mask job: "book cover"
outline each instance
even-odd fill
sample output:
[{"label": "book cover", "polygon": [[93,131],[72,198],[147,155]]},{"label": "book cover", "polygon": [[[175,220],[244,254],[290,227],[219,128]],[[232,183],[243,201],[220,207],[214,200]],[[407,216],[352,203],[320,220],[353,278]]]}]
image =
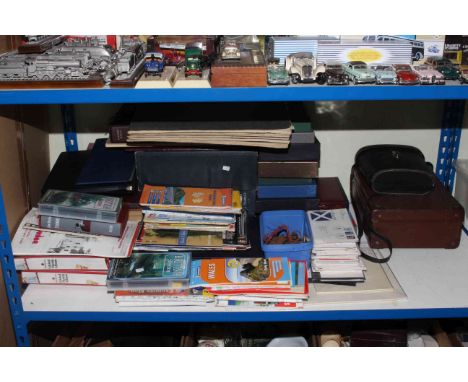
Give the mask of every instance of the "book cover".
[{"label": "book cover", "polygon": [[124,289],[132,289],[133,286],[137,289],[151,289],[151,287],[161,287],[179,290],[188,286],[188,282],[190,269],[191,255],[189,252],[142,253],[136,252],[132,254],[128,259],[121,259],[113,260],[110,267],[107,280],[107,285],[109,290]]},{"label": "book cover", "polygon": [[326,243],[354,243],[358,241],[347,209],[335,209],[333,210],[317,210],[307,211],[308,220],[314,236],[314,245],[318,245]]},{"label": "book cover", "polygon": [[38,203],[39,213],[42,215],[57,216],[61,217],[85,219],[112,222],[116,222],[121,208],[122,202],[121,198],[108,196],[75,192],[56,190],[52,189],[47,191]]},{"label": "book cover", "polygon": [[72,256],[68,257],[60,256],[26,256],[24,257],[15,257],[14,260],[16,270],[77,270],[108,271],[108,260],[105,258],[82,256]]},{"label": "book cover", "polygon": [[192,263],[190,279],[190,287],[204,287],[219,284],[235,285],[239,286],[248,285],[277,285],[281,284],[290,285],[291,281],[291,276],[288,259],[286,258],[272,258],[268,259],[262,258],[216,258],[214,259],[208,259],[194,260]]},{"label": "book cover", "polygon": [[167,208],[176,207],[176,208],[185,207],[192,207],[201,208],[205,207],[212,208],[232,208],[233,204],[232,189],[228,188],[204,188],[182,187],[160,186],[153,186],[145,185],[140,200],[140,204],[144,206]]},{"label": "book cover", "polygon": [[12,241],[12,248],[15,256],[41,256],[50,255],[71,256],[75,257],[81,255],[114,258],[124,258],[129,256],[133,245],[136,240],[139,226],[138,222],[129,221],[120,238],[105,236],[92,236],[92,235],[42,230],[38,226],[38,220],[37,209],[33,208],[23,219]]},{"label": "book cover", "polygon": [[28,284],[49,284],[72,285],[104,286],[106,285],[107,272],[75,271],[23,271],[21,274],[22,282]]},{"label": "book cover", "polygon": [[192,230],[194,231],[167,229],[168,230],[154,229],[148,229],[145,227],[139,243],[140,244],[173,245],[201,247],[209,246],[220,247],[224,244],[222,232],[213,232]]},{"label": "book cover", "polygon": [[119,215],[117,223],[104,222],[88,220],[66,218],[53,216],[41,215],[39,219],[39,226],[42,228],[54,230],[65,231],[79,233],[86,233],[96,235],[101,235],[117,237],[121,236],[127,223],[128,215],[128,209],[122,209]]}]

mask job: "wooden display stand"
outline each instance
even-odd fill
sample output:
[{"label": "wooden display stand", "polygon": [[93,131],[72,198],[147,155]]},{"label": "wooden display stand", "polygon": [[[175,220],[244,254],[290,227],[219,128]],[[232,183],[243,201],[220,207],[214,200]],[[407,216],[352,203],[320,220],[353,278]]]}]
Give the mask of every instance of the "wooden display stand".
[{"label": "wooden display stand", "polygon": [[159,76],[147,75],[149,76],[142,75],[140,79],[136,84],[135,88],[172,88],[176,79],[177,72],[176,67],[172,66],[165,66],[163,73]]},{"label": "wooden display stand", "polygon": [[232,60],[221,60],[219,57],[212,66],[211,70],[212,74],[211,83],[212,87],[267,87],[267,70],[264,58],[260,51],[243,51],[241,54],[241,59],[236,61]]},{"label": "wooden display stand", "polygon": [[173,87],[176,88],[211,88],[209,77],[210,77],[210,70],[206,68],[203,72],[202,77],[194,76],[185,77],[184,70],[177,71],[175,83]]}]

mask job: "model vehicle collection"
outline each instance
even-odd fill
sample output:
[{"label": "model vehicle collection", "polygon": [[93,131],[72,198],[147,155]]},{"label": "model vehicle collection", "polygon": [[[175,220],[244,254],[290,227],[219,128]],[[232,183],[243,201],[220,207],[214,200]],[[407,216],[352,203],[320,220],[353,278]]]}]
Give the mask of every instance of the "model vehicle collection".
[{"label": "model vehicle collection", "polygon": [[[60,83],[64,83],[63,87],[84,86],[85,82],[93,83],[92,87],[112,86],[133,87],[143,73],[145,77],[160,77],[168,65],[181,69],[186,77],[202,77],[205,69],[210,69],[210,63],[216,59],[229,65],[243,65],[244,55],[251,55],[254,64],[262,66],[267,85],[296,85],[309,84],[346,86],[351,82],[355,85],[366,84],[387,85],[441,85],[448,81],[456,81],[463,85],[467,83],[467,69],[459,66],[462,61],[463,51],[446,50],[438,52],[430,49],[438,44],[426,45],[427,52],[439,54],[438,56],[424,57],[421,52],[424,47],[422,42],[404,37],[381,35],[364,36],[362,41],[385,44],[411,43],[413,59],[424,60],[424,63],[394,63],[383,58],[378,62],[373,58],[367,62],[364,56],[355,55],[353,60],[345,63],[336,53],[328,53],[331,46],[341,50],[339,41],[327,41],[313,45],[311,38],[301,40],[278,38],[276,49],[279,57],[266,59],[259,41],[250,36],[151,36],[143,42],[136,36],[120,36],[116,45],[116,36],[33,36],[23,37],[23,44],[16,51],[0,54],[0,88],[26,87],[29,82],[34,87],[61,87]],[[312,50],[286,54],[294,49],[293,42],[302,44],[300,49]],[[253,75],[247,71],[245,75]]]},{"label": "model vehicle collection", "polygon": [[359,61],[352,61],[345,64],[344,69],[345,67],[345,72],[349,77],[355,85],[358,84],[374,83],[376,80],[376,76],[374,72],[369,68],[365,62]]},{"label": "model vehicle collection", "polygon": [[431,65],[434,69],[443,74],[446,80],[458,80],[460,75],[460,71],[458,69],[448,58],[440,57],[429,57],[426,62],[426,64]]}]

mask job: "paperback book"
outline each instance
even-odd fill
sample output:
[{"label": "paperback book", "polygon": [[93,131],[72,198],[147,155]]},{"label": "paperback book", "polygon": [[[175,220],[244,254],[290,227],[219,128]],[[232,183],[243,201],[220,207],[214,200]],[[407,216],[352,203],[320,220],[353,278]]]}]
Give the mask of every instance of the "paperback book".
[{"label": "paperback book", "polygon": [[101,195],[81,193],[77,192],[63,191],[51,189],[47,191],[38,204],[39,214],[44,215],[89,220],[93,220],[113,223],[117,221],[122,205],[122,198]]},{"label": "paperback book", "polygon": [[107,280],[108,291],[127,289],[136,290],[136,289],[167,288],[175,290],[180,290],[188,287],[191,257],[190,253],[179,252],[155,253],[141,253],[135,252],[127,259],[112,260],[110,267]]},{"label": "paperback book", "polygon": [[99,257],[79,256],[72,256],[68,257],[64,256],[25,256],[23,257],[15,257],[14,260],[16,270],[22,271],[23,270],[79,270],[102,271],[107,271],[109,267],[108,264],[108,259]]},{"label": "paperback book", "polygon": [[81,256],[92,256],[112,258],[125,258],[129,256],[138,234],[139,223],[131,221],[128,222],[121,237],[98,236],[54,231],[43,231],[38,226],[38,220],[37,209],[33,208],[23,219],[12,241],[12,248],[15,256],[44,256],[51,255],[71,257]]},{"label": "paperback book", "polygon": [[63,271],[46,270],[42,271],[25,271],[21,272],[22,282],[26,284],[50,284],[73,285],[103,286],[106,285],[107,272],[103,271]]}]

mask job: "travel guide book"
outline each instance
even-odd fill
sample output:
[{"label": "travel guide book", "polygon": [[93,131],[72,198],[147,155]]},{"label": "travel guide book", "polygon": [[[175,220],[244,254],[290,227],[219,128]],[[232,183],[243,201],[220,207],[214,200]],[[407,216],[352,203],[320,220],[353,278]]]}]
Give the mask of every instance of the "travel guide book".
[{"label": "travel guide book", "polygon": [[287,287],[291,286],[291,274],[288,259],[280,257],[281,258],[217,258],[196,260],[192,261],[190,283],[190,288],[207,287],[219,285],[243,286],[254,285],[258,287],[265,286],[283,285]]},{"label": "travel guide book", "polygon": [[145,185],[142,192],[140,200],[140,205],[156,210],[165,210],[195,212],[209,212],[214,213],[218,211],[221,213],[229,213],[240,212],[242,206],[240,198],[240,193],[238,192],[233,196],[233,190],[230,188],[205,188],[183,187],[161,186],[153,186]]}]

